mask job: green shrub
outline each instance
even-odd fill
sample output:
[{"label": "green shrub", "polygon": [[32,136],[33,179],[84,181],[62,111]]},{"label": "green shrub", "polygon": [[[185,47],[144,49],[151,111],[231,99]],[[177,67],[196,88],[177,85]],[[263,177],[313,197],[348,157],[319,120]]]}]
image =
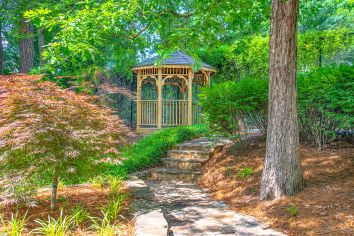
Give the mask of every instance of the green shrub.
[{"label": "green shrub", "polygon": [[70,215],[70,216],[72,219],[75,226],[79,226],[86,222],[90,217],[89,214],[88,210],[85,208],[80,204],[78,204],[72,211]]},{"label": "green shrub", "polygon": [[108,182],[110,190],[110,194],[113,196],[114,196],[118,194],[119,194],[121,187],[122,182],[121,178],[112,176],[109,176],[108,178]]},{"label": "green shrub", "polygon": [[[23,232],[25,228],[27,220],[27,213],[23,216],[19,216],[17,211],[16,214],[12,214],[10,220],[6,221],[0,216],[0,235],[13,236],[19,236],[23,235]],[[2,228],[3,226],[3,230]]]},{"label": "green shrub", "polygon": [[113,197],[109,202],[107,206],[103,208],[103,210],[104,216],[105,216],[112,222],[116,221],[122,209],[124,202],[128,199],[128,195],[126,194],[121,194]]},{"label": "green shrub", "polygon": [[340,128],[345,130],[354,128],[354,92],[354,66],[342,65],[338,67],[326,67],[300,75],[298,80],[299,88],[299,115],[300,133],[302,137],[309,140],[320,149],[325,148],[326,144],[337,137],[336,133]]},{"label": "green shrub", "polygon": [[96,187],[101,188],[107,185],[108,183],[107,184],[107,179],[106,177],[102,175],[98,175],[98,176],[93,177],[89,179],[89,183],[93,186]]},{"label": "green shrub", "polygon": [[73,217],[69,216],[63,216],[63,212],[62,209],[60,215],[58,219],[55,219],[49,216],[47,221],[40,220],[36,220],[34,221],[40,225],[40,226],[33,231],[36,234],[50,236],[63,236],[68,235],[70,231],[73,227],[74,225],[74,221]]},{"label": "green shrub", "polygon": [[211,129],[217,131],[227,134],[234,134],[239,132],[240,128],[240,122],[257,128],[264,132],[266,131],[267,98],[268,97],[267,90],[268,85],[267,80],[257,79],[244,79],[237,82],[233,81],[229,81],[214,85],[213,86],[204,88],[199,96],[200,97],[200,101]]},{"label": "green shrub", "polygon": [[238,171],[236,175],[240,178],[242,179],[247,177],[253,175],[253,169],[250,167],[246,167]]},{"label": "green shrub", "polygon": [[166,151],[172,148],[177,144],[204,135],[207,131],[206,127],[201,125],[195,125],[197,126],[185,127],[167,128],[155,132],[150,135],[143,138],[137,143],[129,147],[122,151],[122,155],[124,159],[120,165],[111,166],[110,173],[112,175],[125,177],[129,173],[140,170],[147,167],[150,167],[160,162],[161,157],[163,156]]},{"label": "green shrub", "polygon": [[116,229],[115,224],[111,224],[111,221],[108,215],[108,213],[103,213],[103,218],[91,217],[92,222],[91,228],[95,231],[98,236],[109,236],[116,235]]},{"label": "green shrub", "polygon": [[287,209],[287,211],[289,215],[289,216],[293,217],[297,216],[299,210],[298,209],[295,205],[290,205]]},{"label": "green shrub", "polygon": [[[326,144],[337,137],[338,130],[352,130],[354,126],[354,66],[344,65],[339,66],[330,66],[298,75],[298,103],[299,125],[301,137],[310,141],[320,149],[325,148]],[[246,125],[257,128],[265,133],[267,124],[267,99],[268,101],[267,87],[268,81],[259,79],[244,79],[238,82],[230,81],[217,84],[209,88],[205,88],[200,95],[200,99],[210,126],[214,130],[232,134],[239,132],[239,121],[243,120]]]}]

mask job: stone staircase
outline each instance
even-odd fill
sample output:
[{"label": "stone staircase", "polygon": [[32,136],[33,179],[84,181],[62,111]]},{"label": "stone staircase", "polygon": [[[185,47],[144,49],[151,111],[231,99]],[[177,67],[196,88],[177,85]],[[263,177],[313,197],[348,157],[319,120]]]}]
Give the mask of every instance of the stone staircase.
[{"label": "stone staircase", "polygon": [[219,138],[216,140],[212,140],[205,138],[199,138],[194,140],[183,143],[179,145],[174,149],[167,152],[167,156],[162,159],[162,166],[151,169],[150,175],[151,179],[176,180],[184,181],[197,182],[200,178],[202,174],[201,168],[209,159],[209,158],[213,156],[216,151],[221,150],[224,145],[230,142],[229,140],[223,138]]}]

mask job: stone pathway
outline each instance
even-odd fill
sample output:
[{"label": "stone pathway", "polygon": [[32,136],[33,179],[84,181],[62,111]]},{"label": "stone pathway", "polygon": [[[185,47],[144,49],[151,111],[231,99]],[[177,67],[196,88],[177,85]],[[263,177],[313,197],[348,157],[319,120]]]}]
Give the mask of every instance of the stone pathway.
[{"label": "stone pathway", "polygon": [[224,202],[212,200],[210,195],[205,191],[201,189],[195,184],[176,181],[169,181],[147,180],[146,183],[153,192],[157,207],[161,208],[168,223],[170,228],[170,236],[212,236],[220,235],[261,236],[268,236],[272,235],[276,236],[285,235],[281,233],[269,228],[264,224],[249,216],[242,215],[228,209],[228,206]]},{"label": "stone pathway", "polygon": [[[148,171],[150,178],[143,181],[139,180],[132,181],[130,185],[133,191],[134,199],[132,206],[133,210],[138,217],[142,216],[141,222],[145,222],[147,228],[153,228],[157,226],[149,224],[149,212],[155,211],[155,214],[162,217],[161,210],[168,223],[169,229],[169,236],[215,236],[220,235],[229,236],[233,235],[244,236],[279,236],[284,234],[269,228],[264,224],[252,217],[243,215],[230,210],[224,202],[218,201],[214,201],[208,193],[195,184],[202,175],[201,167],[213,155],[215,151],[219,150],[230,141],[221,139],[214,141],[204,138],[200,138],[178,145],[175,149],[168,152],[167,157],[162,160],[163,167],[154,168]],[[167,232],[164,227],[160,227],[161,236]],[[147,233],[143,230],[144,232],[140,234],[145,236],[154,234]],[[164,225],[163,219],[161,225]]]}]

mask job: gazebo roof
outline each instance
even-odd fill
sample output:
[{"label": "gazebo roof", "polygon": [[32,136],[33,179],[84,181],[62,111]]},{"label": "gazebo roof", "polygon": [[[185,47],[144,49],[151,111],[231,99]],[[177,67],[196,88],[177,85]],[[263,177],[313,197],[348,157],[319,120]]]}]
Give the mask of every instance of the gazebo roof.
[{"label": "gazebo roof", "polygon": [[[191,66],[194,64],[195,60],[190,56],[180,51],[178,51],[173,53],[172,52],[171,56],[162,61],[161,65],[186,65]],[[156,65],[156,61],[160,60],[162,58],[159,56],[155,56],[146,60],[135,65],[134,68],[145,67],[152,66]],[[207,68],[214,70],[215,69],[211,66],[207,64],[202,62],[202,67]]]}]

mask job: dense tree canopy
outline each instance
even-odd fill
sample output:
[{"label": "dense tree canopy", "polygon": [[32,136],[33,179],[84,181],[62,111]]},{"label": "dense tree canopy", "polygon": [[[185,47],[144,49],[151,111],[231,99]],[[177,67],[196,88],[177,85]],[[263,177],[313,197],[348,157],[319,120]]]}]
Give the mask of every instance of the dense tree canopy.
[{"label": "dense tree canopy", "polygon": [[[218,67],[224,80],[254,76],[261,78],[267,77],[267,37],[269,29],[270,0],[246,1],[242,0],[232,1],[209,1],[199,0],[177,1],[144,1],[140,0],[130,1],[117,1],[111,0],[87,1],[38,1],[12,1],[4,0],[1,4],[1,17],[5,62],[5,72],[20,70],[19,57],[19,43],[24,36],[20,30],[22,18],[34,25],[35,65],[33,69],[38,70],[42,56],[44,61],[41,71],[55,75],[79,75],[93,77],[98,70],[131,77],[130,67],[138,60],[157,52],[164,57],[176,49],[183,50]],[[333,56],[342,61],[352,60],[352,51],[353,13],[351,9],[352,0],[337,0],[315,1],[301,1],[299,23],[299,68],[310,69],[318,65],[322,56],[322,63],[334,63]],[[44,51],[42,55],[42,42],[44,40]],[[317,51],[309,57],[309,52]]]}]

